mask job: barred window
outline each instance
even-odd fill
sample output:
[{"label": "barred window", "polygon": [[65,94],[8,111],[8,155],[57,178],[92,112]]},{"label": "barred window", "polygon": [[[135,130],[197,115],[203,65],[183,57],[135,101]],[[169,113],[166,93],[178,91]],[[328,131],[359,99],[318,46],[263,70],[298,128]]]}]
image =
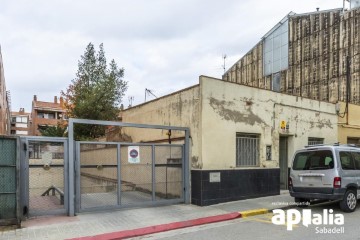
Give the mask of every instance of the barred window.
[{"label": "barred window", "polygon": [[324,138],[319,138],[309,137],[308,140],[308,144],[309,146],[312,145],[324,144]]},{"label": "barred window", "polygon": [[236,166],[238,167],[255,166],[259,166],[259,135],[255,134],[237,133],[236,136]]}]

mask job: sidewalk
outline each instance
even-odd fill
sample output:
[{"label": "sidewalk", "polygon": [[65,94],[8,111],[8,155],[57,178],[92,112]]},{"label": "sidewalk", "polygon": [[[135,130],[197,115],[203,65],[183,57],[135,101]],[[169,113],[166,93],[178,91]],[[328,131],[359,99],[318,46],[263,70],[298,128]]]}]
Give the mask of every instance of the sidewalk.
[{"label": "sidewalk", "polygon": [[289,196],[288,191],[282,191],[280,195],[238,201],[203,207],[182,204],[148,208],[142,208],[121,210],[110,212],[101,212],[81,214],[74,217],[59,216],[41,217],[30,219],[22,223],[22,228],[19,229],[0,232],[0,239],[66,239],[100,235],[103,234],[143,228],[150,229],[154,226],[162,225],[181,224],[187,226],[191,225],[193,220],[201,218],[210,219],[214,219],[214,216],[222,215],[226,216],[233,213],[257,209],[267,209],[269,210],[277,208],[286,207],[293,202],[293,198]]}]

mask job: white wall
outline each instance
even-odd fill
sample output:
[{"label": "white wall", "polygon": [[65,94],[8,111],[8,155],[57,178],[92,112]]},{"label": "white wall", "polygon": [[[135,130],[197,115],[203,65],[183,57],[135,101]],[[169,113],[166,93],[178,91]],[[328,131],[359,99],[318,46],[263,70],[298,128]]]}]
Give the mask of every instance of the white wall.
[{"label": "white wall", "polygon": [[[292,154],[297,149],[304,147],[308,142],[308,137],[322,137],[326,143],[337,142],[337,117],[335,113],[335,105],[333,104],[303,98],[245,86],[212,78],[200,76],[200,87],[202,103],[201,125],[202,133],[201,139],[202,147],[201,152],[203,169],[225,169],[236,168],[236,133],[253,133],[260,134],[260,163],[259,167],[279,167],[279,139],[280,135],[288,136],[288,160],[290,164]],[[266,145],[272,145],[272,161],[266,161]],[[289,125],[289,131],[280,129],[280,121],[286,121]]]}]

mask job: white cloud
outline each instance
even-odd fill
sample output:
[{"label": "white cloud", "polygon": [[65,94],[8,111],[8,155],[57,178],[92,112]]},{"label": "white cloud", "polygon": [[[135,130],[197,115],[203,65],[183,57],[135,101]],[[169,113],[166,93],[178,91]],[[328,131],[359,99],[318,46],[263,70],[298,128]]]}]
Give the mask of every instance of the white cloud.
[{"label": "white cloud", "polygon": [[135,103],[140,103],[144,101],[145,88],[153,89],[156,95],[160,96],[198,83],[198,75],[208,75],[221,78],[223,61],[222,55],[227,53],[226,66],[229,67],[254,46],[266,32],[291,11],[299,13],[313,11],[319,6],[321,10],[343,6],[341,0],[290,0],[286,1],[274,0],[243,1],[233,0],[224,1],[206,0],[136,0],[132,1],[102,0],[47,0],[20,1],[2,0],[0,10],[0,36],[7,88],[11,91],[13,111],[23,106],[30,112],[32,96],[37,93],[39,100],[52,101],[54,95],[65,89],[75,76],[78,61],[88,43],[92,42],[97,46],[103,42],[108,60],[115,59],[119,66],[125,68],[125,80],[129,81],[129,89],[123,103],[128,106],[128,96],[135,96]]}]

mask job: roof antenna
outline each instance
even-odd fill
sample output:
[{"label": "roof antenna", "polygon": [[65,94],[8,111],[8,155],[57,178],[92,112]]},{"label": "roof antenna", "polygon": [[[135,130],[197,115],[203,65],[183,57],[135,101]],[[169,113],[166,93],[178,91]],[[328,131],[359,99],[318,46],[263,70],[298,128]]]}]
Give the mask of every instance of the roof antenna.
[{"label": "roof antenna", "polygon": [[226,60],[227,56],[226,54],[223,54],[222,58],[224,59],[223,62],[224,62],[222,68],[223,66],[224,74],[225,72],[226,66],[225,62],[226,64]]},{"label": "roof antenna", "polygon": [[134,96],[130,96],[128,97],[129,103],[129,107],[133,107],[132,106],[134,100]]},{"label": "roof antenna", "polygon": [[156,98],[158,97],[152,92],[154,91],[146,88],[145,89],[145,101],[146,103],[146,99],[147,95],[151,95]]}]

